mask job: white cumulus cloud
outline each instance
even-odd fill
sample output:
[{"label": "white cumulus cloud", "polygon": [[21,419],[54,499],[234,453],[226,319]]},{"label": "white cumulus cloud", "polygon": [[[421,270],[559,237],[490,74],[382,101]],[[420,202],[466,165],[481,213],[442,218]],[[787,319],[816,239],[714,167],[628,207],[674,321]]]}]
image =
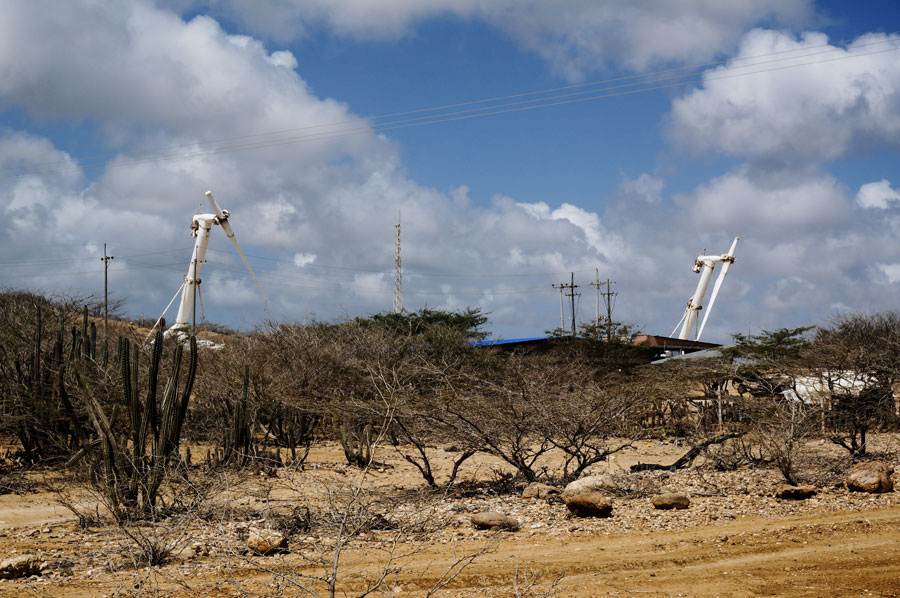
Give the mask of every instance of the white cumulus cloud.
[{"label": "white cumulus cloud", "polygon": [[656,64],[707,61],[720,54],[730,52],[745,29],[762,22],[793,26],[808,22],[814,13],[812,0],[682,0],[678,2],[663,0],[558,0],[551,2],[544,0],[390,0],[369,1],[349,0],[289,0],[261,5],[240,0],[204,0],[191,3],[175,0],[169,4],[178,8],[206,9],[241,21],[254,32],[281,40],[304,37],[312,27],[323,24],[339,34],[359,39],[393,39],[414,33],[416,25],[426,20],[444,16],[482,20],[507,33],[523,47],[538,54],[563,76],[573,80],[614,63],[641,70]]},{"label": "white cumulus cloud", "polygon": [[724,230],[736,235],[747,234],[768,239],[791,237],[808,234],[813,231],[829,230],[844,224],[849,216],[850,203],[846,191],[837,179],[816,170],[805,172],[794,170],[757,170],[745,165],[735,169],[700,186],[689,195],[677,197],[677,202],[685,209],[685,220],[698,229]]},{"label": "white cumulus cloud", "polygon": [[886,178],[879,181],[865,184],[861,186],[856,196],[856,202],[861,206],[865,208],[875,208],[886,209],[892,203],[900,203],[900,190],[892,188],[890,182]]},{"label": "white cumulus cloud", "polygon": [[891,285],[900,283],[900,263],[893,263],[891,264],[877,264],[878,267],[885,276]]},{"label": "white cumulus cloud", "polygon": [[[513,266],[543,275],[576,266],[586,268],[614,258],[624,242],[603,228],[599,214],[573,205],[547,207],[548,218],[537,218],[510,198],[498,197],[484,207],[471,202],[464,185],[446,194],[409,180],[390,141],[363,130],[359,136],[315,144],[294,144],[243,151],[208,151],[207,139],[255,140],[256,133],[355,118],[340,102],[315,96],[295,69],[292,54],[267,49],[258,39],[228,33],[213,19],[202,15],[186,21],[145,1],[108,4],[69,1],[53,12],[25,2],[11,4],[0,23],[0,106],[26,109],[35,118],[60,121],[93,119],[118,153],[87,179],[78,160],[57,149],[48,138],[12,130],[0,131],[0,166],[6,173],[50,164],[54,174],[0,180],[0,244],[13,246],[7,259],[24,261],[40,245],[48,258],[84,260],[86,271],[67,263],[43,277],[25,269],[5,279],[9,284],[89,295],[102,287],[102,269],[93,267],[104,241],[116,257],[109,275],[114,294],[127,298],[129,311],[157,316],[181,283],[194,240],[188,235],[192,213],[210,210],[202,193],[210,188],[221,206],[231,212],[231,225],[277,311],[262,313],[259,294],[224,235],[214,228],[203,274],[207,317],[248,325],[265,317],[303,318],[309,314],[330,317],[391,309],[394,227],[399,209],[403,218],[403,244],[407,307],[473,304],[498,313],[493,327],[524,326],[539,330],[549,327],[540,314],[555,310],[549,280],[505,276]],[[37,38],[44,41],[28,56],[12,51]],[[173,152],[142,154],[145,146],[175,148]],[[497,296],[517,299],[519,310],[497,302]],[[468,273],[497,273],[497,279],[459,277]],[[91,23],[88,37],[72,23]]]},{"label": "white cumulus cloud", "polygon": [[[756,29],[745,35],[738,53],[725,65],[706,71],[702,87],[691,91],[673,101],[668,127],[668,135],[676,144],[698,151],[718,151],[734,155],[794,162],[828,160],[844,155],[856,144],[886,144],[897,147],[900,130],[900,61],[895,50],[900,47],[900,37],[893,35],[873,35],[862,37],[845,48],[830,46],[824,33],[807,33],[798,38],[780,31]],[[764,62],[744,59],[768,54]]]},{"label": "white cumulus cloud", "polygon": [[[359,136],[238,151],[210,151],[209,138],[252,143],[255,134],[357,118],[344,103],[312,93],[293,54],[249,36],[229,34],[213,16],[183,17],[145,1],[101,3],[71,1],[47,9],[36,2],[9,2],[0,21],[0,108],[21,109],[42,122],[92,122],[118,155],[102,164],[80,162],[42,136],[4,128],[0,138],[0,240],[8,262],[31,260],[37,246],[57,267],[4,270],[4,284],[84,294],[102,291],[101,247],[106,241],[116,257],[109,274],[114,295],[127,298],[128,311],[157,317],[183,279],[193,241],[188,232],[193,212],[209,210],[202,192],[212,188],[274,304],[274,313],[264,313],[258,292],[220,229],[214,229],[204,274],[206,316],[248,327],[267,316],[301,320],[311,314],[326,318],[391,309],[393,286],[394,226],[402,213],[405,305],[456,309],[470,305],[492,312],[491,330],[541,331],[558,324],[558,297],[551,286],[574,269],[582,296],[582,316],[591,317],[595,298],[587,284],[597,274],[617,281],[617,317],[666,334],[677,321],[697,281],[689,269],[699,250],[725,251],[736,234],[742,237],[736,261],[708,326],[709,338],[723,340],[743,323],[769,327],[821,321],[837,303],[859,309],[888,306],[900,251],[883,240],[894,234],[892,221],[871,208],[893,207],[898,194],[887,180],[869,183],[854,194],[816,162],[851,150],[857,139],[892,144],[897,114],[897,66],[886,53],[790,71],[797,82],[776,80],[774,73],[732,79],[731,87],[710,81],[674,103],[670,124],[678,142],[698,150],[724,151],[753,159],[674,197],[666,194],[670,181],[647,173],[621,181],[606,210],[549,200],[524,202],[499,194],[487,203],[472,200],[464,180],[447,193],[410,179],[391,140],[364,128]],[[285,30],[323,22],[348,35],[381,37],[409,33],[421,20],[444,14],[490,21],[574,78],[613,59],[634,67],[727,52],[743,27],[769,17],[782,22],[809,14],[809,2],[684,2],[678,16],[697,40],[666,34],[678,22],[667,2],[566,2],[567,11],[537,2],[337,2],[282,2]],[[823,37],[757,31],[745,37],[739,56],[824,43]],[[277,12],[267,6],[210,1],[210,9],[255,7],[261,31]],[[139,153],[146,147],[176,148],[179,157]],[[10,177],[22,169],[47,169],[50,175]],[[842,56],[864,51],[856,44],[836,52]],[[174,8],[199,5],[178,1]]]}]

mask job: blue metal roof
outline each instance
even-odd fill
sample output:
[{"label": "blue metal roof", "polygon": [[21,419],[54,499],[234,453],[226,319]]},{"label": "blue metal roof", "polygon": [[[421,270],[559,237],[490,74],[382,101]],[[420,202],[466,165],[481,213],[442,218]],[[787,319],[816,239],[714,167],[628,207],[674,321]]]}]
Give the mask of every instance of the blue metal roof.
[{"label": "blue metal roof", "polygon": [[528,337],[530,338],[506,339],[495,339],[489,340],[471,341],[470,345],[474,347],[488,346],[492,346],[510,344],[528,342],[547,340],[552,337]]}]

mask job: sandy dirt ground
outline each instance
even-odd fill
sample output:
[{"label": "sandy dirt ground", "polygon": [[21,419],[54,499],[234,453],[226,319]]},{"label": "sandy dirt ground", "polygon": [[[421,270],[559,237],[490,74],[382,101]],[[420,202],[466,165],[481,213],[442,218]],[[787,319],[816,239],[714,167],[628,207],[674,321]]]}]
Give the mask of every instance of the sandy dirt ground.
[{"label": "sandy dirt ground", "polygon": [[[354,596],[364,589],[364,581],[378,576],[393,549],[394,567],[375,596],[425,596],[457,559],[483,551],[435,596],[810,596],[900,596],[900,492],[875,495],[851,493],[837,484],[825,485],[813,500],[784,502],[771,496],[780,481],[775,471],[750,470],[722,473],[697,468],[675,473],[625,474],[632,462],[673,462],[685,449],[669,443],[643,443],[591,473],[607,471],[623,482],[623,492],[613,497],[614,513],[610,519],[571,519],[561,502],[521,498],[519,493],[497,494],[487,482],[504,469],[487,456],[471,460],[462,471],[472,490],[463,495],[433,497],[427,502],[406,503],[411,489],[424,488],[414,469],[389,449],[383,449],[381,460],[365,481],[382,503],[397,495],[396,503],[435,523],[428,536],[406,537],[394,546],[395,531],[374,529],[349,543],[341,559],[338,596]],[[0,582],[0,596],[116,597],[121,596],[302,596],[297,584],[309,582],[318,595],[328,595],[323,587],[300,576],[324,571],[309,560],[334,538],[314,529],[293,535],[288,553],[267,557],[247,555],[241,548],[241,529],[271,524],[266,513],[286,512],[324,487],[358,477],[358,470],[344,467],[338,446],[316,448],[303,471],[284,470],[232,483],[209,498],[209,504],[228,508],[215,517],[198,517],[178,524],[189,531],[168,563],[155,569],[129,566],[127,543],[113,525],[83,528],[42,481],[33,493],[0,495],[0,544],[3,558],[34,553],[49,564],[43,576]],[[497,509],[519,520],[518,531],[476,531],[470,523],[472,513]],[[649,500],[654,493],[676,489],[691,495],[691,506],[683,511],[655,511]],[[86,513],[93,503],[88,495],[79,495]],[[437,453],[442,468],[452,456]]]}]

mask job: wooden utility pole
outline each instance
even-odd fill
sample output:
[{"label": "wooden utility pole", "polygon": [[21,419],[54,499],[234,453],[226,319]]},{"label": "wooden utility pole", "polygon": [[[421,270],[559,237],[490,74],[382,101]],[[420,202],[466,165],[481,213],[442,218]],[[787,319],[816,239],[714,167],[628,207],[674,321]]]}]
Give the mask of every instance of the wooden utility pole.
[{"label": "wooden utility pole", "polygon": [[101,259],[104,263],[104,326],[103,331],[104,353],[103,357],[104,365],[108,362],[108,278],[108,272],[109,262],[114,259],[114,256],[107,256],[107,244],[104,242],[104,255]]},{"label": "wooden utility pole", "polygon": [[[612,338],[612,330],[613,326],[611,317],[612,311],[612,298],[618,294],[610,290],[612,285],[617,283],[608,279],[604,284],[599,279],[599,268],[596,271],[596,282],[589,283],[597,288],[597,323],[599,326],[600,320],[600,300],[601,294],[605,299],[607,314],[606,322],[607,334],[607,342],[611,342]],[[602,293],[601,289],[605,284],[606,291]]]},{"label": "wooden utility pole", "polygon": [[563,283],[551,285],[555,288],[559,288],[561,296],[561,328],[565,329],[564,314],[562,306],[562,297],[564,288],[569,290],[565,295],[571,299],[571,311],[572,321],[571,332],[573,339],[576,335],[575,299],[576,296],[580,296],[580,293],[575,293],[575,289],[579,286],[574,284],[574,272],[571,272],[570,284]]},{"label": "wooden utility pole", "polygon": [[560,294],[560,328],[561,334],[565,327],[564,305],[563,300],[563,290],[562,286],[552,285],[555,288],[559,288]]},{"label": "wooden utility pole", "polygon": [[606,292],[602,293],[606,300],[607,312],[607,342],[611,342],[613,330],[612,314],[612,298],[618,294],[617,292],[612,292],[610,286],[616,282],[607,279],[606,284]]}]

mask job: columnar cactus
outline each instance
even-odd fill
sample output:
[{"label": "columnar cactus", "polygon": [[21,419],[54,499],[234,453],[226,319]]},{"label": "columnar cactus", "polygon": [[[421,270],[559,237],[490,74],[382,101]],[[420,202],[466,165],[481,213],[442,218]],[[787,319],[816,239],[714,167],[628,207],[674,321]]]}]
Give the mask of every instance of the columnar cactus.
[{"label": "columnar cactus", "polygon": [[20,392],[16,410],[16,430],[25,453],[31,461],[59,459],[78,450],[83,444],[85,437],[81,428],[79,418],[66,390],[66,362],[64,348],[64,315],[59,313],[59,326],[51,352],[44,351],[43,335],[44,331],[42,308],[36,305],[33,343],[27,360],[16,360],[15,365]]},{"label": "columnar cactus", "polygon": [[223,465],[227,464],[240,466],[244,465],[250,453],[252,437],[251,429],[253,424],[249,411],[249,367],[244,367],[242,389],[240,398],[234,400],[226,398],[227,422],[229,426],[222,445],[222,456],[217,459],[219,464]]},{"label": "columnar cactus", "polygon": [[120,361],[123,397],[128,409],[128,422],[130,429],[131,450],[119,444],[102,406],[93,394],[84,376],[79,372],[79,379],[94,429],[100,440],[102,477],[105,491],[114,510],[119,516],[135,510],[146,513],[155,505],[158,491],[164,479],[167,465],[179,447],[180,435],[196,374],[198,359],[196,338],[191,336],[187,370],[182,384],[181,379],[184,347],[181,343],[176,347],[172,369],[160,397],[159,388],[163,342],[162,325],[156,334],[151,353],[146,394],[142,399],[139,384],[139,368],[140,348],[120,337],[118,353]]}]

